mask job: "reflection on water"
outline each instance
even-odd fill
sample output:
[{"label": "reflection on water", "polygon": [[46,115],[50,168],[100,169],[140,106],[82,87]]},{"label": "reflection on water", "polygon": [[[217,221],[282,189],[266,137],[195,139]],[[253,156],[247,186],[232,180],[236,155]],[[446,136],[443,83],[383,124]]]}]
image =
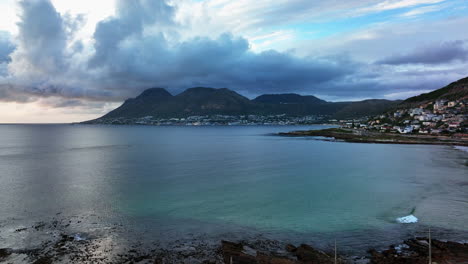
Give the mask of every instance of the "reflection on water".
[{"label": "reflection on water", "polygon": [[[299,129],[295,127],[169,127],[38,125],[2,125],[0,129],[0,221],[39,221],[60,212],[65,217],[88,216],[100,224],[125,223],[129,233],[175,238],[197,233],[215,236],[230,233],[240,237],[255,233],[296,240],[319,240],[324,243],[338,236],[350,246],[385,239],[391,241],[430,226],[448,238],[466,238],[468,217],[466,210],[468,202],[466,161],[467,153],[452,147],[436,146],[361,144],[327,142],[301,138],[270,137],[269,133]],[[406,225],[397,223],[396,218],[409,215],[413,209],[419,223]]]}]

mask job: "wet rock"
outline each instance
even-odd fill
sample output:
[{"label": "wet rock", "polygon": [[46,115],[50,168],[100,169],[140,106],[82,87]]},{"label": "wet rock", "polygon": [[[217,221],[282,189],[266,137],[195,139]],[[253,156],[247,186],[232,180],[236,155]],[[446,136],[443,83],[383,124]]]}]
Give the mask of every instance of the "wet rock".
[{"label": "wet rock", "polygon": [[223,259],[224,263],[229,264],[289,264],[300,263],[293,259],[282,256],[278,256],[271,253],[260,252],[248,246],[242,245],[242,243],[235,243],[226,241],[222,241],[222,250]]},{"label": "wet rock", "polygon": [[250,264],[257,263],[256,257],[254,256],[243,253],[243,245],[239,243],[235,243],[227,241],[222,241],[222,249],[221,247],[224,263],[235,264],[233,263],[244,264]]},{"label": "wet rock", "polygon": [[289,244],[288,245],[287,244],[285,248],[288,252],[292,252],[296,251],[297,248],[293,245]]},{"label": "wet rock", "polygon": [[259,253],[257,256],[257,263],[262,264],[290,264],[299,263],[296,261],[285,257],[281,257],[263,254],[264,253]]},{"label": "wet rock", "polygon": [[242,254],[243,252],[244,254],[256,257],[257,255],[257,251],[254,249],[248,246],[243,246]]},{"label": "wet rock", "polygon": [[197,250],[194,247],[190,246],[180,246],[182,247],[178,247],[174,249],[174,251],[179,252],[191,252]]},{"label": "wet rock", "polygon": [[44,256],[40,258],[33,262],[33,264],[52,264],[53,262],[51,257],[49,256]]},{"label": "wet rock", "polygon": [[[370,250],[371,258],[371,263],[378,264],[404,264],[409,263],[420,264],[418,263],[424,264],[428,263],[429,257],[429,244],[428,239],[422,238],[417,238],[404,241],[405,247],[396,248],[392,246],[387,250],[380,252],[374,250]],[[431,262],[441,264],[460,263],[468,264],[468,244],[465,244],[453,242],[444,242],[436,240],[432,240],[432,244],[431,248],[432,254]]]},{"label": "wet rock", "polygon": [[153,263],[156,264],[163,264],[164,262],[162,258],[156,258]]},{"label": "wet rock", "polygon": [[334,263],[334,257],[330,256],[323,252],[319,250],[315,249],[308,245],[302,244],[293,251],[293,252],[301,262],[306,263],[321,263],[325,264],[330,263]]},{"label": "wet rock", "polygon": [[134,258],[133,260],[136,262],[140,262],[144,260],[150,259],[150,256],[148,255],[142,255],[144,256],[139,256]]},{"label": "wet rock", "polygon": [[12,254],[12,249],[8,248],[1,248],[0,251],[0,262],[3,258],[4,259],[10,255]]},{"label": "wet rock", "polygon": [[355,264],[368,264],[370,263],[370,259],[366,258],[368,257],[363,256],[357,257],[359,256],[354,256],[349,259],[349,262]]},{"label": "wet rock", "polygon": [[44,222],[40,222],[33,226],[33,227],[36,231],[41,230],[46,227],[46,223]]}]

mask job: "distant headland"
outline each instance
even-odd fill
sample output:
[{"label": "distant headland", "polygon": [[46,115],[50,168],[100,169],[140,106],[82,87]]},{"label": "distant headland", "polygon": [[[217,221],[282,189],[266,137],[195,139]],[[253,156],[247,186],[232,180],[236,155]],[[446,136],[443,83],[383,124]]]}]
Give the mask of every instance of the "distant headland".
[{"label": "distant headland", "polygon": [[373,143],[414,144],[457,145],[468,146],[468,113],[467,109],[468,99],[468,78],[464,78],[445,87],[429,93],[409,98],[392,109],[378,115],[362,120],[334,120],[342,127],[338,129],[315,130],[305,131],[296,131],[280,134],[287,136],[318,136],[330,139],[350,142]]}]

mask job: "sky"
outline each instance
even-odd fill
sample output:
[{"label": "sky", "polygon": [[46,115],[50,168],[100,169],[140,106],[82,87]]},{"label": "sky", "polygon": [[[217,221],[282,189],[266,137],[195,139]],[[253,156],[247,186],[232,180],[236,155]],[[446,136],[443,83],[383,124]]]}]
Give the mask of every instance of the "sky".
[{"label": "sky", "polygon": [[231,89],[250,98],[267,93],[296,93],[316,96],[327,101],[351,101],[373,98],[402,99],[439,88],[468,75],[468,0],[327,0],[123,0],[0,0],[0,123],[65,123],[82,121],[96,118],[118,106],[127,98],[134,97],[147,88],[162,87],[175,94],[192,87],[200,86]]}]

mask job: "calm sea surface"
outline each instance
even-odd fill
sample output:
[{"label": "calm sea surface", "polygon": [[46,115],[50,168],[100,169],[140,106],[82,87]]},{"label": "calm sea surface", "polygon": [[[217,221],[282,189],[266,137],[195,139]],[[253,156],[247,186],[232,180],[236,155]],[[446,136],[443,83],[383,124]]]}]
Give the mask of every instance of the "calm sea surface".
[{"label": "calm sea surface", "polygon": [[[268,135],[275,132],[303,129],[320,129],[324,126],[290,127],[158,127],[136,126],[46,125],[0,125],[0,230],[0,247],[12,245],[7,230],[54,217],[83,219],[79,232],[110,228],[114,225],[125,226],[126,236],[142,239],[174,240],[188,237],[218,239],[268,238],[310,243],[325,247],[336,238],[346,250],[363,249],[373,245],[388,245],[416,235],[423,235],[430,226],[437,238],[468,240],[468,156],[466,152],[446,146],[363,144],[318,141],[308,138],[288,138]],[[412,210],[419,221],[413,224],[399,224],[395,218],[411,214]]]}]

